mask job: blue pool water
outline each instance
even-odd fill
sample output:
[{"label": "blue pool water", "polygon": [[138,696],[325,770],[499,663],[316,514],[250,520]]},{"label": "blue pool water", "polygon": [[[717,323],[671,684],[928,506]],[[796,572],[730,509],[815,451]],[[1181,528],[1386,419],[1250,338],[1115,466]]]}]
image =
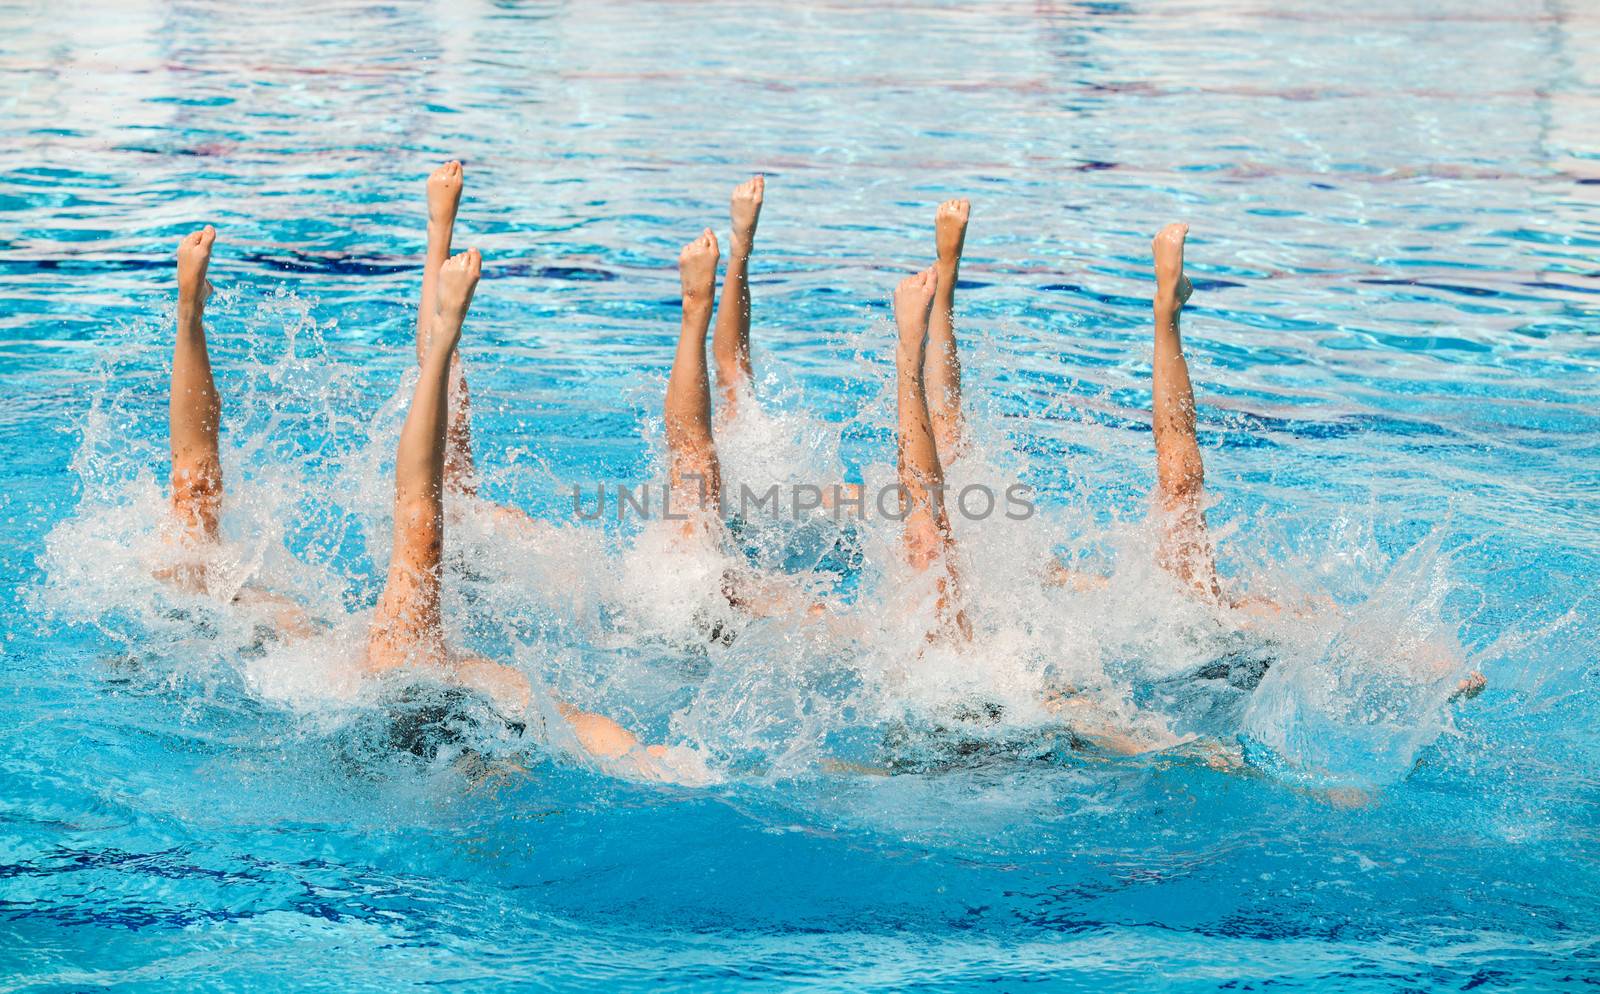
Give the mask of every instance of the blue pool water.
[{"label": "blue pool water", "polygon": [[[0,355],[5,485],[0,495],[0,990],[242,990],[1563,990],[1600,981],[1600,694],[1594,585],[1600,573],[1600,11],[1583,2],[789,4],[196,3],[0,5]],[[745,624],[727,646],[684,633],[694,595],[632,525],[572,523],[571,487],[658,474],[660,397],[677,330],[676,248],[709,223],[726,239],[727,190],[756,169],[769,177],[752,281],[761,416],[722,440],[730,475],[755,481],[878,479],[893,462],[887,291],[930,255],[932,206],[952,195],[974,202],[959,303],[978,450],[965,474],[1037,487],[1040,514],[1026,522],[961,523],[980,638],[962,658],[916,653],[875,610],[893,587],[891,528],[752,527],[750,555],[772,569],[831,569],[855,635],[786,620]],[[580,761],[555,734],[475,731],[475,760],[400,754],[345,669],[383,576],[390,472],[419,268],[422,176],[450,156],[468,169],[457,242],[487,259],[464,342],[486,493],[562,526],[535,544],[508,543],[469,523],[453,534],[447,615],[460,642],[516,663],[541,685],[704,757],[705,784],[658,783]],[[1196,297],[1186,324],[1222,570],[1238,585],[1322,608],[1276,626],[1274,670],[1211,729],[1243,768],[1216,769],[1192,746],[1123,759],[1056,748],[1033,701],[1064,681],[1136,733],[1157,739],[1187,714],[1162,679],[1237,645],[1150,568],[1148,236],[1167,220],[1188,220]],[[144,557],[161,516],[174,241],[204,221],[219,227],[210,328],[225,410],[229,545],[240,576],[299,595],[332,629],[307,649],[260,644],[247,621],[154,583]],[[1032,566],[1053,550],[1112,578],[1102,592],[1042,591]],[[952,760],[950,717],[973,699],[1005,702],[1004,717],[960,732],[985,741]],[[1444,704],[1450,682],[1475,667],[1490,683],[1476,702]]]}]

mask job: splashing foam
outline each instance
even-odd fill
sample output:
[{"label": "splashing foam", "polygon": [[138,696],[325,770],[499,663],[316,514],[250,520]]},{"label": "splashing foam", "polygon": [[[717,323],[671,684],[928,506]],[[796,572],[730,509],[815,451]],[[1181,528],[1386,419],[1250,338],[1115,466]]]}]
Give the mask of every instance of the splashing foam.
[{"label": "splashing foam", "polygon": [[[1464,669],[1462,651],[1444,618],[1450,560],[1436,535],[1391,560],[1365,528],[1340,520],[1319,541],[1277,542],[1269,522],[1244,530],[1236,546],[1261,567],[1246,584],[1287,606],[1249,629],[1186,596],[1155,565],[1153,540],[1143,520],[1098,520],[1086,486],[1045,504],[1031,520],[955,517],[961,576],[977,639],[959,647],[929,643],[935,597],[929,580],[904,565],[897,522],[820,509],[801,520],[755,515],[734,524],[725,547],[688,549],[660,524],[613,533],[601,527],[534,521],[478,500],[451,502],[445,611],[454,641],[517,666],[560,698],[607,714],[676,748],[656,765],[611,766],[618,775],[706,782],[723,775],[775,778],[810,775],[830,760],[898,764],[902,751],[951,733],[1053,756],[1052,732],[1112,729],[1135,748],[1168,748],[1200,735],[1243,742],[1250,761],[1311,785],[1382,784],[1406,775],[1420,751],[1449,727],[1444,704]],[[368,617],[388,555],[392,458],[414,371],[377,408],[359,386],[371,377],[332,358],[309,303],[283,291],[251,306],[220,292],[212,303],[213,341],[241,354],[218,357],[224,392],[225,539],[212,561],[211,594],[188,593],[152,578],[174,555],[163,482],[165,374],[145,362],[170,321],[131,329],[109,351],[72,466],[82,491],[77,513],[50,532],[43,559],[48,579],[35,598],[42,615],[58,623],[95,626],[159,671],[211,688],[219,680],[295,713],[318,734],[348,727],[373,694],[358,675]],[[795,390],[752,405],[717,433],[727,488],[830,484],[843,478],[839,426],[807,415]],[[969,378],[972,448],[948,470],[951,494],[978,482],[998,491],[1034,472],[1024,447],[985,416],[982,374]],[[1189,720],[1186,676],[1245,643],[1272,657],[1262,684],[1231,709],[1202,701],[1209,725]],[[262,616],[226,603],[247,585],[293,596],[324,626],[318,637],[282,644],[261,637]],[[799,607],[754,619],[730,608],[721,590],[730,573],[775,578]],[[893,438],[893,397],[886,365],[867,362],[877,386],[845,431]],[[581,752],[543,694],[525,724],[547,747],[575,757]],[[1106,579],[1094,589],[1056,588],[1043,583],[1054,549]],[[547,472],[522,465],[506,488],[562,488]],[[491,754],[524,747],[498,728],[475,744]],[[1126,449],[1126,439],[1084,425],[1079,442]],[[860,467],[869,488],[895,480],[892,462]]]}]

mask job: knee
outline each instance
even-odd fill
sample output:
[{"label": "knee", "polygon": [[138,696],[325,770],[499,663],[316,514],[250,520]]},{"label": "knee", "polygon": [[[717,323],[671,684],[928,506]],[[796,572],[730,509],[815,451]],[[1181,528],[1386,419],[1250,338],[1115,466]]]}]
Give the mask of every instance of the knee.
[{"label": "knee", "polygon": [[174,501],[181,503],[214,503],[222,497],[222,477],[219,465],[210,460],[174,461],[171,477],[171,488]]},{"label": "knee", "polygon": [[171,498],[173,511],[182,526],[194,537],[213,540],[218,534],[223,495],[223,488],[220,468],[213,463],[175,464],[171,478]]},{"label": "knee", "polygon": [[442,525],[442,504],[437,498],[426,495],[408,495],[397,499],[395,507],[395,519],[397,526],[403,526],[407,528],[436,528]]},{"label": "knee", "polygon": [[925,510],[920,508],[912,511],[907,518],[903,533],[903,546],[909,564],[917,571],[924,571],[942,560],[946,551],[946,541],[932,515]]},{"label": "knee", "polygon": [[1170,457],[1164,457],[1158,460],[1158,484],[1161,495],[1168,501],[1190,501],[1199,499],[1204,487],[1204,467],[1198,451]]},{"label": "knee", "polygon": [[396,547],[417,550],[425,554],[443,546],[443,521],[441,504],[435,500],[417,497],[398,501],[395,508]]},{"label": "knee", "polygon": [[714,458],[715,442],[708,425],[698,419],[684,419],[669,415],[666,419],[666,438],[670,449],[681,457],[704,461]]}]

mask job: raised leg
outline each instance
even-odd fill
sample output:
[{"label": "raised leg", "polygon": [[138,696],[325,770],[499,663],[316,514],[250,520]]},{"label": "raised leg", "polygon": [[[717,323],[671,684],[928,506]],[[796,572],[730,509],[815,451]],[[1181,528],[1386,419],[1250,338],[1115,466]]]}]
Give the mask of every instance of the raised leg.
[{"label": "raised leg", "polygon": [[935,439],[943,465],[949,466],[960,453],[964,427],[961,411],[961,369],[954,329],[955,293],[970,207],[966,199],[953,199],[940,204],[935,219],[937,285],[930,315],[924,376],[930,416]]},{"label": "raised leg", "polygon": [[[393,550],[385,589],[373,614],[366,665],[372,673],[410,666],[435,669],[452,682],[485,693],[507,714],[523,713],[531,701],[531,687],[525,675],[516,669],[479,656],[452,657],[445,642],[440,607],[444,531],[443,494],[445,488],[450,396],[450,374],[465,317],[481,272],[481,257],[475,249],[448,259],[438,270],[435,319],[426,335],[418,382],[397,451]],[[612,720],[562,704],[559,710],[573,725],[582,748],[601,758],[619,757],[636,747],[639,740]],[[659,747],[650,747],[652,757],[664,753]]]},{"label": "raised leg", "polygon": [[[454,225],[464,184],[463,167],[453,160],[438,167],[429,177],[427,183],[427,246],[416,329],[416,346],[419,365],[424,360],[438,302],[438,281],[441,268],[449,258]],[[470,496],[476,495],[476,481],[470,424],[470,397],[463,364],[458,353],[450,367],[450,388],[444,480],[445,492]]]},{"label": "raised leg", "polygon": [[169,438],[172,462],[171,491],[173,511],[188,541],[211,542],[217,540],[223,496],[223,482],[219,456],[220,398],[214,383],[203,324],[203,310],[212,288],[206,276],[216,231],[210,225],[183,238],[177,252],[178,293],[177,323],[169,401]]},{"label": "raised leg", "polygon": [[665,429],[671,460],[671,499],[674,512],[699,511],[686,532],[703,526],[704,512],[714,512],[720,505],[720,472],[711,425],[711,408],[705,342],[710,322],[718,252],[715,234],[709,228],[682,249],[679,260],[682,306],[680,336],[665,399]]},{"label": "raised leg", "polygon": [[1153,430],[1157,452],[1157,498],[1164,528],[1160,557],[1163,567],[1204,595],[1221,598],[1203,507],[1204,468],[1196,437],[1196,408],[1180,335],[1180,312],[1193,291],[1182,267],[1187,224],[1169,224],[1158,233],[1153,242],[1157,287],[1154,299]]},{"label": "raised leg", "polygon": [[935,296],[938,277],[933,267],[904,279],[895,290],[894,307],[898,333],[897,355],[898,473],[904,504],[903,544],[910,564],[920,571],[938,565],[947,574],[939,580],[941,637],[957,633],[970,638],[971,629],[959,603],[959,591],[953,556],[954,545],[944,501],[944,476],[934,436],[924,384],[930,308]]},{"label": "raised leg", "polygon": [[474,250],[448,260],[439,270],[436,316],[430,331],[413,400],[401,433],[397,456],[393,547],[386,587],[376,607],[369,635],[367,666],[373,672],[413,665],[439,667],[447,663],[440,611],[441,562],[444,536],[443,495],[450,369],[465,316],[481,270],[481,256]]},{"label": "raised leg", "polygon": [[718,387],[724,402],[724,417],[732,418],[736,413],[740,395],[748,389],[753,375],[749,343],[751,308],[751,299],[748,281],[748,265],[764,195],[764,176],[758,175],[734,188],[731,203],[732,237],[720,302],[717,309],[713,346]]},{"label": "raised leg", "polygon": [[[174,515],[182,530],[182,541],[191,546],[217,542],[224,490],[219,454],[221,400],[213,379],[203,322],[203,309],[212,288],[206,276],[216,230],[208,226],[183,238],[178,249],[179,303],[169,403],[169,438],[172,462],[171,496]],[[302,638],[318,631],[302,609],[290,599],[248,584],[232,592],[235,603],[259,610],[283,638]],[[195,591],[207,589],[206,565],[204,559],[194,559],[157,571],[158,578]]]}]

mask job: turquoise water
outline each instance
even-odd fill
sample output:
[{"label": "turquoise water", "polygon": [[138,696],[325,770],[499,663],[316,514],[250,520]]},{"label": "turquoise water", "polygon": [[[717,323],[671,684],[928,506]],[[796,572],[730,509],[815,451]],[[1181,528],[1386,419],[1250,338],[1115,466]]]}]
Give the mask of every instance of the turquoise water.
[{"label": "turquoise water", "polygon": [[[0,789],[0,986],[7,990],[788,989],[825,990],[1563,990],[1600,979],[1595,578],[1600,572],[1598,14],[1583,3],[1381,3],[1016,4],[896,6],[712,4],[70,5],[51,13],[0,5],[0,321],[5,393]],[[727,646],[691,634],[697,590],[630,525],[573,523],[570,488],[658,474],[660,400],[677,328],[676,249],[708,223],[726,238],[727,190],[756,169],[769,177],[752,279],[760,416],[721,440],[732,479],[879,479],[893,460],[887,297],[895,278],[928,259],[933,205],[951,195],[974,201],[959,303],[978,452],[961,474],[1036,486],[1041,513],[1028,522],[961,523],[981,637],[963,657],[916,656],[890,624],[824,631],[797,621],[743,622]],[[474,760],[394,751],[382,714],[344,680],[387,561],[387,492],[419,270],[422,177],[449,156],[468,169],[457,239],[487,259],[464,342],[485,491],[560,526],[536,542],[505,542],[473,519],[453,532],[447,613],[458,641],[521,666],[538,684],[704,757],[707,783],[659,783],[579,760],[556,733],[471,732]],[[1221,771],[1183,745],[1127,760],[1057,747],[1035,703],[1046,685],[1071,681],[1101,711],[1156,741],[1186,714],[1162,681],[1238,644],[1149,567],[1148,236],[1167,220],[1188,220],[1196,295],[1186,325],[1222,571],[1248,589],[1325,607],[1270,631],[1279,662],[1212,730],[1246,765]],[[331,630],[307,647],[261,643],[249,621],[155,584],[144,560],[161,516],[174,241],[204,221],[218,225],[211,344],[224,400],[230,551],[241,578],[298,594]],[[812,523],[749,529],[749,557],[771,570],[831,576],[850,620],[892,615],[892,529]],[[1103,592],[1042,591],[1032,576],[1050,551],[1112,578]],[[983,747],[950,760],[951,714],[973,699],[1005,703],[1003,719],[962,729]],[[1475,667],[1490,683],[1474,703],[1444,703],[1452,679]],[[1419,654],[1449,661],[1446,674],[1417,672]]]}]

